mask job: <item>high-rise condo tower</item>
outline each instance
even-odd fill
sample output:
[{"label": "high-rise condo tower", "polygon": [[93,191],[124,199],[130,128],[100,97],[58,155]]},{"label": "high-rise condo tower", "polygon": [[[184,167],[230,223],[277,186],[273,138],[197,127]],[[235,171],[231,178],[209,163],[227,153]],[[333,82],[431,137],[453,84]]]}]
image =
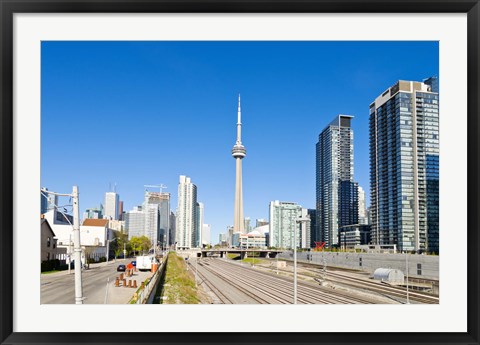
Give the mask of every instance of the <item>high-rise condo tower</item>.
[{"label": "high-rise condo tower", "polygon": [[325,241],[327,247],[333,247],[338,245],[338,229],[344,226],[358,223],[358,184],[354,182],[353,139],[353,130],[350,125],[353,116],[339,114],[320,134],[316,149],[316,224],[317,230],[314,237],[314,241]]},{"label": "high-rise condo tower", "polygon": [[434,82],[430,77],[431,84],[413,81],[398,81],[379,96],[370,104],[370,170],[372,242],[376,244],[396,244],[400,251],[420,251],[439,252],[439,102],[438,81]]}]

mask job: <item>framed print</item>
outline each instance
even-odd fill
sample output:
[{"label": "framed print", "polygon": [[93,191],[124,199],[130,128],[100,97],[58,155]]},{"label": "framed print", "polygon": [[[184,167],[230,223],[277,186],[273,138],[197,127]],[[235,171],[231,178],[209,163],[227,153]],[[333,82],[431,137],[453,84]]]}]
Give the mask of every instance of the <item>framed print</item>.
[{"label": "framed print", "polygon": [[0,202],[2,259],[1,282],[1,344],[72,343],[99,344],[115,342],[138,344],[171,343],[417,343],[478,344],[478,282],[477,185],[479,69],[479,1],[386,2],[380,1],[247,2],[243,1],[147,2],[1,1],[1,78],[2,130]]}]

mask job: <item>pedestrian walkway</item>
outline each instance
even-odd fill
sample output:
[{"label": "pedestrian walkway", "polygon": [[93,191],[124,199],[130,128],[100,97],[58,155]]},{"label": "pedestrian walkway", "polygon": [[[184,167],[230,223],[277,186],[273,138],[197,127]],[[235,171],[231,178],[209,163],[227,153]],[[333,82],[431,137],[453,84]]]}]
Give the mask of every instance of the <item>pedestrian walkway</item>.
[{"label": "pedestrian walkway", "polygon": [[[149,271],[146,272],[137,270],[132,276],[128,277],[124,273],[124,278],[127,286],[124,285],[122,280],[119,282],[119,286],[116,286],[116,279],[114,279],[110,282],[109,282],[107,299],[106,297],[107,304],[125,304],[129,302],[145,280],[149,278],[154,274]],[[134,285],[133,281],[136,281],[137,288],[129,287],[130,283],[133,287]],[[122,272],[118,272],[117,278],[118,276],[119,278]],[[131,281],[131,283],[128,282]]]}]

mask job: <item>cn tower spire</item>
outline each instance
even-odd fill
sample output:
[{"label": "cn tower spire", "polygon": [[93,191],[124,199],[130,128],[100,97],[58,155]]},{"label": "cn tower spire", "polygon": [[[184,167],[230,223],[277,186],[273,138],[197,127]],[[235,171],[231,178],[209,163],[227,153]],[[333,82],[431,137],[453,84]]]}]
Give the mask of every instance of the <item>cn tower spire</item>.
[{"label": "cn tower spire", "polygon": [[239,93],[238,100],[238,110],[237,127],[237,139],[236,144],[242,145],[241,144],[241,104],[240,95]]},{"label": "cn tower spire", "polygon": [[246,155],[246,150],[241,141],[241,116],[240,93],[238,99],[237,129],[237,139],[235,144],[232,150],[232,155],[236,162],[236,173],[235,194],[234,217],[234,233],[244,233],[245,231],[244,225],[243,208],[242,168],[242,160]]}]

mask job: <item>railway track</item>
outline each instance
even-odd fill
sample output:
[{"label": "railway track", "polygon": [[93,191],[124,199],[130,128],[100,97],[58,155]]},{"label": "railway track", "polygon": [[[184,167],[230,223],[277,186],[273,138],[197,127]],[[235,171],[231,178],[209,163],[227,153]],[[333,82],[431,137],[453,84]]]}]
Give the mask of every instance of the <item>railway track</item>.
[{"label": "railway track", "polygon": [[[210,259],[199,263],[200,268],[198,271],[205,270],[223,280],[226,284],[238,289],[247,294],[258,303],[266,304],[289,304],[293,303],[293,283],[292,279],[285,277],[280,277],[274,274],[250,269],[236,264],[217,259]],[[367,304],[374,303],[373,299],[364,298],[305,282],[298,282],[297,303],[306,304]]]},{"label": "railway track", "polygon": [[226,295],[207,279],[205,275],[200,272],[197,272],[198,277],[201,279],[202,283],[204,283],[208,288],[217,298],[221,303],[222,304],[234,304],[232,300],[226,296]]},{"label": "railway track", "polygon": [[[384,283],[373,281],[368,278],[362,277],[355,277],[349,276],[341,270],[327,270],[326,280],[335,283],[366,291],[378,293],[379,294],[393,299],[398,301],[398,299],[403,302],[407,300],[407,293],[406,288],[388,285]],[[439,304],[439,297],[415,291],[409,290],[408,299],[413,302],[428,304]],[[303,269],[316,275],[322,275],[322,268],[312,268],[311,265],[303,265],[302,269]],[[309,275],[299,272],[299,275],[310,277]],[[287,270],[279,269],[280,270],[291,274],[291,271]]]}]

